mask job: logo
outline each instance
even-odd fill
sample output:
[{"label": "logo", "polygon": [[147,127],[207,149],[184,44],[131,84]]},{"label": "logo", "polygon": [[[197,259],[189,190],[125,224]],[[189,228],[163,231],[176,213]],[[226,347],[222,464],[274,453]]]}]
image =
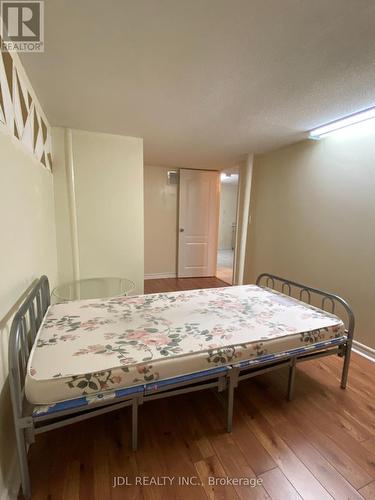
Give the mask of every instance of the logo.
[{"label": "logo", "polygon": [[38,1],[26,0],[22,2],[13,0],[0,2],[1,7],[0,11],[2,23],[0,21],[1,33],[1,49],[4,50],[22,52],[44,52],[44,1]]}]

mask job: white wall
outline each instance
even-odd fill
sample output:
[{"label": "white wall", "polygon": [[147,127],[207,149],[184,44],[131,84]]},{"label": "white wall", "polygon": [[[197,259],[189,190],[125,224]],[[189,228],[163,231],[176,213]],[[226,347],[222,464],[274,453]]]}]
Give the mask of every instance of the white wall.
[{"label": "white wall", "polygon": [[175,276],[177,268],[177,234],[178,212],[178,185],[169,185],[167,182],[167,173],[170,168],[164,167],[144,166],[144,205],[145,227],[145,276],[155,275]]},{"label": "white wall", "polygon": [[76,278],[74,270],[73,232],[71,222],[73,215],[71,212],[71,189],[68,181],[69,171],[69,165],[67,161],[66,129],[54,127],[52,129],[52,142],[54,146],[53,165],[54,194],[55,206],[55,213],[57,225],[56,231],[57,245],[58,271],[58,279],[59,283],[64,283],[72,281]]},{"label": "white wall", "polygon": [[220,208],[219,231],[219,242],[218,246],[220,250],[225,250],[232,249],[232,235],[233,231],[232,224],[236,223],[237,205],[237,196],[238,184],[233,182],[221,182],[220,199]]},{"label": "white wall", "polygon": [[143,209],[143,140],[137,138],[75,130],[67,134],[63,129],[53,129],[56,160],[54,167],[56,179],[55,187],[57,230],[57,238],[60,245],[58,258],[61,281],[67,281],[71,279],[107,276],[118,276],[131,279],[136,285],[136,293],[143,293],[144,262]]},{"label": "white wall", "polygon": [[327,138],[320,141],[305,141],[255,158],[251,208],[252,220],[247,247],[246,282],[253,282],[258,274],[267,271],[337,293],[349,301],[355,312],[357,324],[355,338],[365,345],[375,348],[374,320],[373,313],[375,301],[375,139],[374,135],[340,138]]},{"label": "white wall", "polygon": [[12,138],[0,127],[0,207],[1,227],[0,262],[0,333],[1,337],[0,352],[0,499],[8,495],[15,499],[15,489],[18,485],[15,447],[8,381],[8,356],[7,349],[10,324],[17,305],[30,285],[43,274],[47,274],[53,287],[56,283],[57,273],[56,238],[54,216],[53,182],[52,174],[29,154],[20,143]]},{"label": "white wall", "polygon": [[237,285],[244,284],[246,253],[246,248],[250,218],[249,212],[250,204],[253,169],[253,154],[248,154],[244,161],[239,166],[239,183],[237,209],[237,226],[236,245],[234,269],[234,278],[233,283]]}]

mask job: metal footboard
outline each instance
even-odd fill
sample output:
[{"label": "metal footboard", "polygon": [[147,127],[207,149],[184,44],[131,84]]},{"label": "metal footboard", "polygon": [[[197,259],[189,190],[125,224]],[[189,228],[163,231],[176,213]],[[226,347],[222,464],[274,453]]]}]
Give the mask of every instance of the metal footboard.
[{"label": "metal footboard", "polygon": [[[257,285],[267,287],[293,297],[331,313],[337,314],[344,323],[345,327],[346,339],[338,347],[337,354],[345,359],[344,360],[341,381],[341,386],[344,390],[347,384],[348,374],[353,338],[354,334],[355,320],[352,309],[346,301],[337,295],[315,288],[308,286],[268,273],[264,273],[259,275],[256,281]],[[290,399],[292,395],[295,374],[296,364],[305,358],[296,356],[290,360],[290,370],[288,394]],[[313,357],[325,356],[324,349],[322,353],[315,353]]]},{"label": "metal footboard", "polygon": [[32,427],[32,410],[28,406],[24,394],[25,390],[24,387],[28,360],[36,335],[50,304],[50,292],[48,278],[43,275],[36,284],[16,313],[11,326],[9,341],[9,379],[17,448],[19,460],[22,488],[25,498],[31,498],[31,493],[27,459],[27,448],[32,440],[29,432]]},{"label": "metal footboard", "polygon": [[275,359],[260,360],[255,366],[245,363],[232,366],[228,376],[228,431],[230,432],[232,427],[233,405],[234,391],[239,382],[283,367],[289,367],[289,372],[287,392],[287,399],[291,400],[293,396],[297,364],[301,362],[331,355],[337,355],[344,358],[341,380],[341,388],[345,390],[347,383],[349,366],[354,332],[355,322],[353,311],[347,302],[337,295],[283,278],[269,273],[262,273],[256,280],[257,285],[269,288],[302,301],[326,311],[338,315],[345,325],[345,336],[331,341],[318,343],[307,350],[302,352],[298,349],[283,353]]}]

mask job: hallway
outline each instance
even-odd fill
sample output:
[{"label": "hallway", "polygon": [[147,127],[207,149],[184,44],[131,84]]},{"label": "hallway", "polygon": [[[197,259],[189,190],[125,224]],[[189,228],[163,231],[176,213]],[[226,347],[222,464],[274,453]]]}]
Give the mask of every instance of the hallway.
[{"label": "hallway", "polygon": [[218,250],[217,271],[216,276],[221,280],[231,285],[233,282],[233,273],[234,251],[231,249],[227,249],[223,250]]}]

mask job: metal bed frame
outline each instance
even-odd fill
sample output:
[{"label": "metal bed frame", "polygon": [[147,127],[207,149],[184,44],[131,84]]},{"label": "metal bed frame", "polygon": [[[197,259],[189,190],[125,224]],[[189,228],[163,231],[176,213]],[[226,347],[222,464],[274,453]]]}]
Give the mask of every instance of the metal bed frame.
[{"label": "metal bed frame", "polygon": [[39,328],[50,304],[50,290],[47,276],[41,277],[18,310],[14,317],[11,328],[9,342],[9,377],[22,489],[25,499],[31,498],[31,486],[28,468],[27,454],[28,448],[35,440],[35,435],[129,406],[132,410],[132,449],[137,450],[138,428],[138,408],[143,402],[208,389],[216,389],[219,396],[224,390],[226,394],[227,432],[232,431],[234,391],[240,381],[286,366],[290,367],[287,396],[289,401],[292,398],[297,364],[304,361],[335,354],[344,358],[341,385],[342,389],[346,388],[354,328],[354,315],[346,301],[336,295],[269,274],[261,274],[256,281],[257,285],[274,289],[290,296],[297,295],[300,300],[312,304],[312,297],[319,297],[321,309],[327,310],[326,306],[330,303],[330,312],[334,312],[337,305],[341,306],[345,315],[346,337],[337,339],[337,343],[326,342],[311,345],[311,350],[295,349],[275,358],[264,356],[251,360],[198,373],[136,387],[134,391],[116,399],[100,400],[83,407],[66,409],[49,414],[33,415],[34,406],[26,401],[24,385],[26,375],[28,359]]},{"label": "metal bed frame", "polygon": [[314,298],[317,303],[316,308],[320,305],[321,309],[327,311],[327,304],[331,305],[329,312],[334,313],[339,305],[344,316],[345,332],[346,336],[340,338],[336,341],[313,344],[311,350],[298,349],[273,359],[268,359],[264,355],[264,361],[259,363],[245,362],[233,365],[229,373],[228,394],[228,412],[227,429],[229,433],[232,429],[234,391],[240,381],[245,380],[282,367],[289,367],[287,398],[289,402],[293,396],[297,364],[306,361],[335,354],[344,359],[340,385],[342,389],[346,389],[354,333],[355,321],[353,311],[347,302],[339,296],[322,290],[305,285],[268,273],[262,273],[256,280],[257,286],[264,286],[298,299],[311,305]]}]

